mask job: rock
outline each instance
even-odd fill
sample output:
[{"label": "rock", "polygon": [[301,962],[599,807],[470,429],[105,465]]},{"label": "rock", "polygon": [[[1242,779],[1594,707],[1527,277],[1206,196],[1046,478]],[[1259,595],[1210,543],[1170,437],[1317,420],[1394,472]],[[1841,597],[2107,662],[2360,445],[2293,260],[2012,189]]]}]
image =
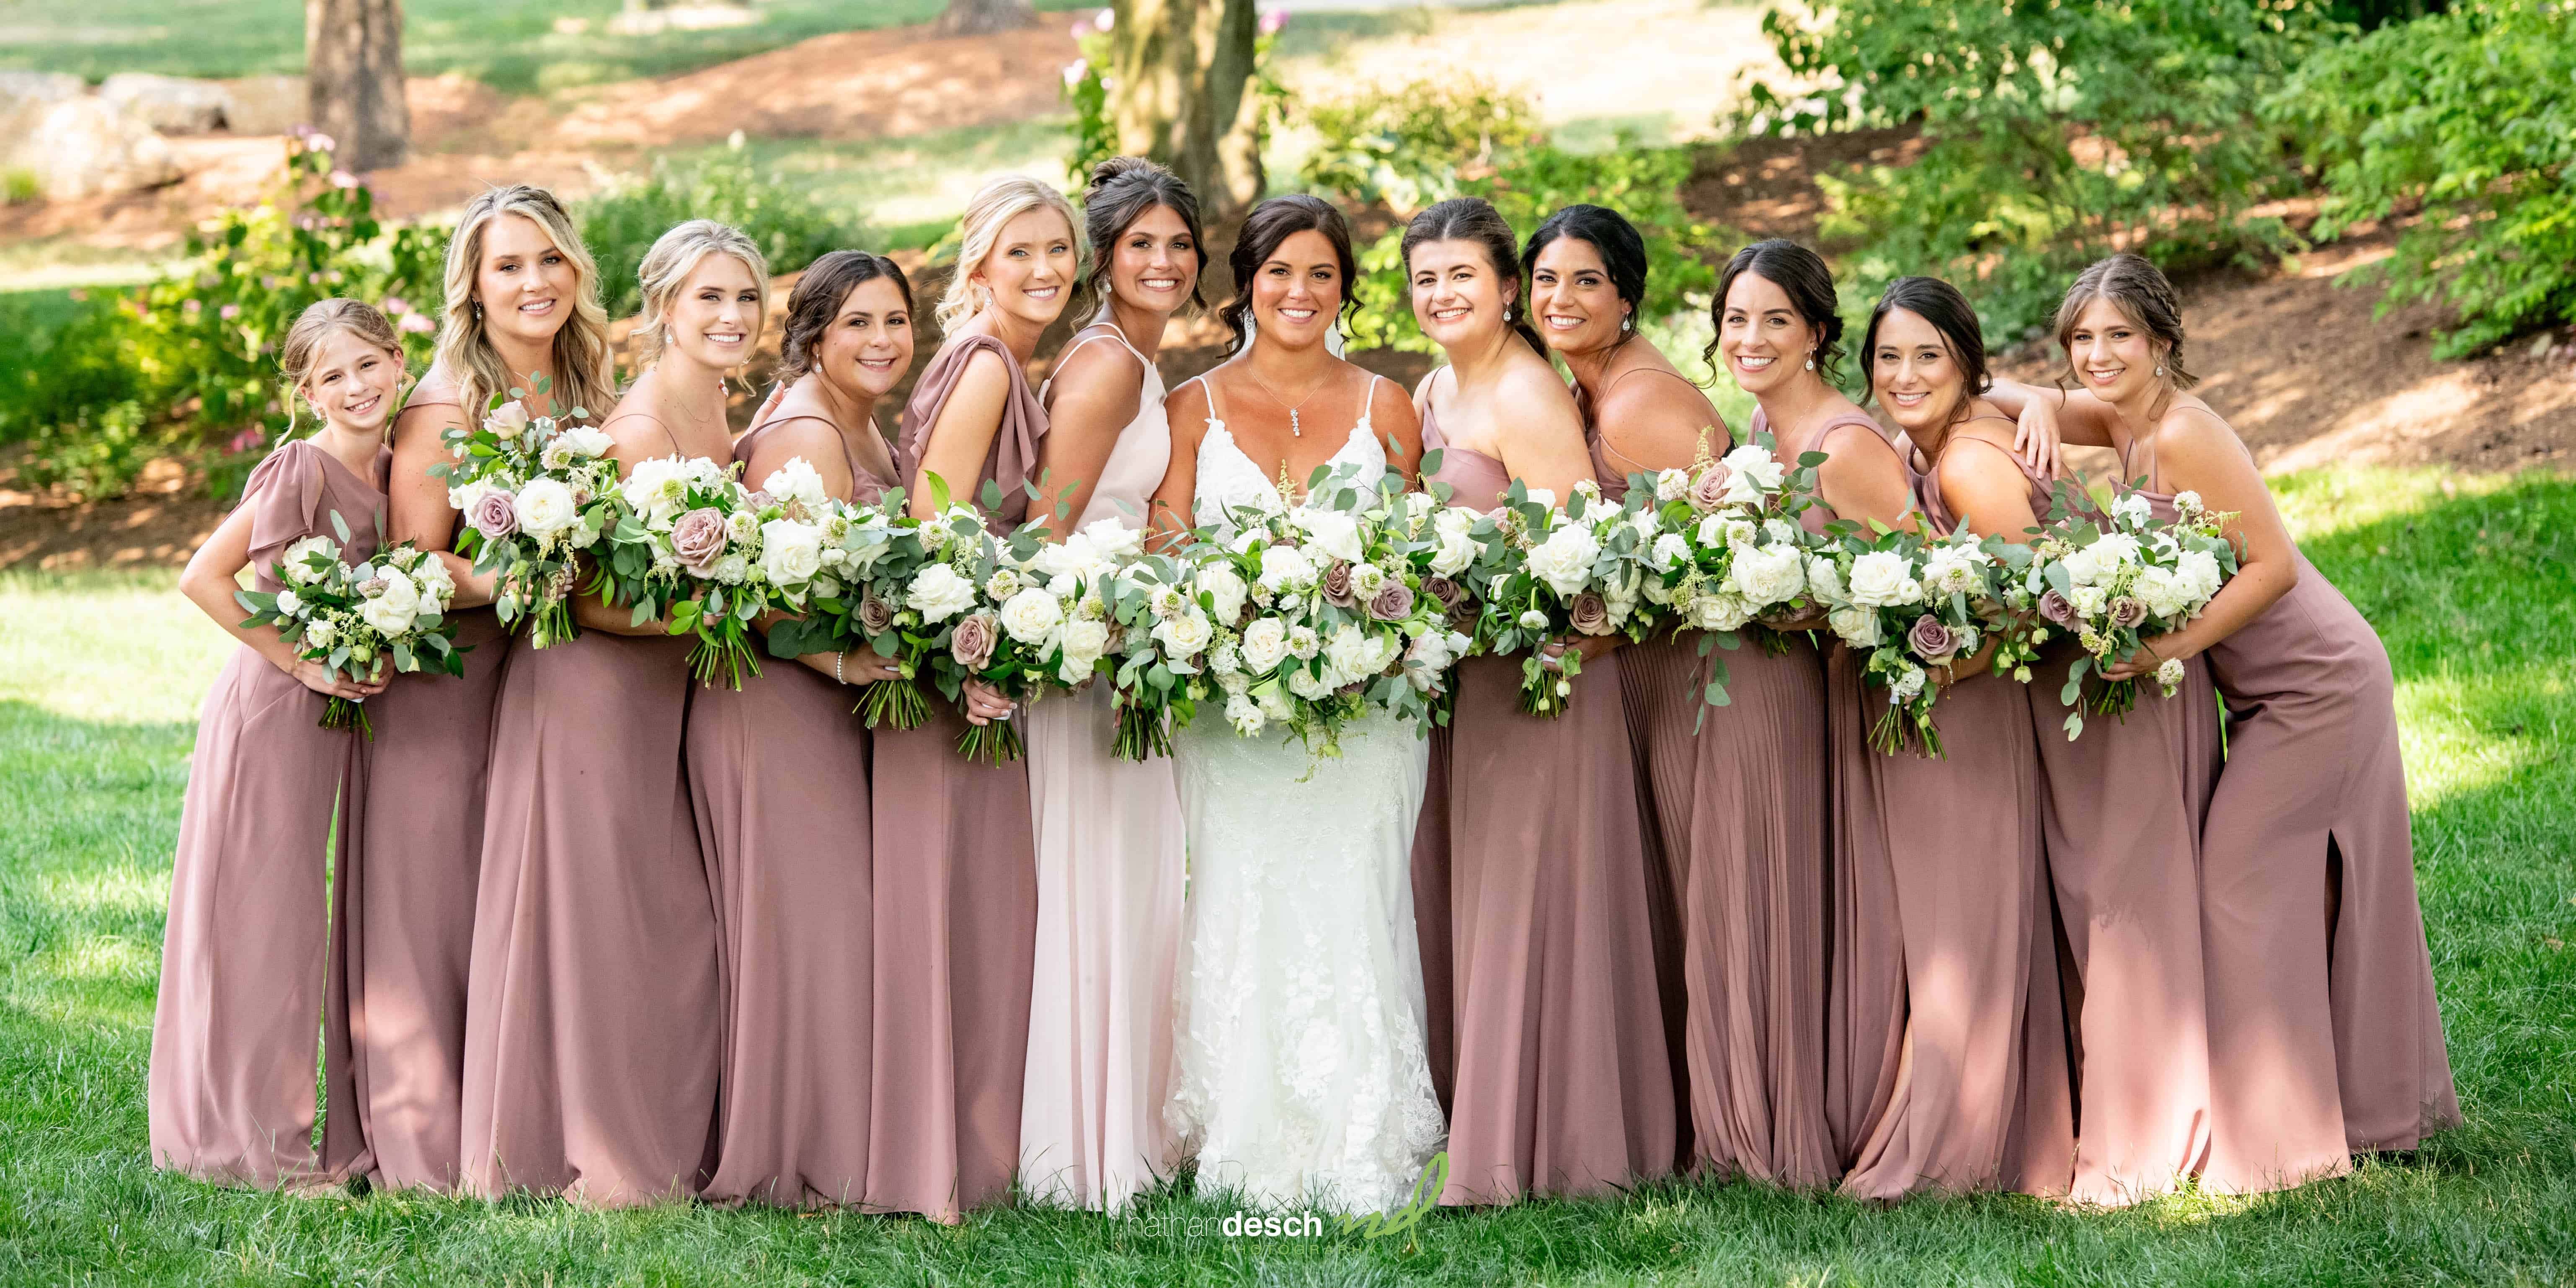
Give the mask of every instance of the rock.
[{"label": "rock", "polygon": [[0,113],[27,104],[43,105],[83,95],[87,92],[87,84],[81,77],[71,74],[13,70],[0,70]]},{"label": "rock", "polygon": [[46,104],[28,104],[0,113],[0,170],[24,171],[34,176],[40,192],[52,200],[66,200],[158,186],[178,180],[183,174],[168,144],[148,126],[99,97],[83,96]]},{"label": "rock", "polygon": [[220,83],[141,73],[119,73],[108,76],[100,87],[99,96],[154,129],[171,133],[207,133],[224,125],[232,97]]},{"label": "rock", "polygon": [[271,135],[288,133],[296,126],[311,120],[306,78],[292,75],[268,75],[231,80],[223,83],[231,98],[226,114],[227,129],[235,135]]}]

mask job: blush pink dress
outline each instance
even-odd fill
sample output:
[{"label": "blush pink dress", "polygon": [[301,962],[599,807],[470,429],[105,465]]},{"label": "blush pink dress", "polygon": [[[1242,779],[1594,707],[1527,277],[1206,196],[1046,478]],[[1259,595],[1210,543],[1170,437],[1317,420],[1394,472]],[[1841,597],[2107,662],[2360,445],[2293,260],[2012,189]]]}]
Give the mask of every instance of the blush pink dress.
[{"label": "blush pink dress", "polygon": [[[245,644],[227,662],[203,704],[180,821],[147,1073],[149,1141],[154,1165],[205,1180],[264,1187],[344,1180],[371,1167],[354,1104],[344,973],[334,930],[344,922],[347,881],[333,882],[333,850],[347,851],[347,815],[334,813],[357,768],[355,732],[319,727],[327,701]],[[379,548],[387,455],[363,479],[309,439],[283,444],[253,470],[241,503],[252,513],[248,554],[258,591],[278,592],[277,561],[293,543],[317,534],[339,542],[332,515],[347,526],[342,560],[363,561]],[[329,1114],[319,1152],[314,1145],[318,1065],[326,1071]]]},{"label": "blush pink dress", "polygon": [[[760,673],[735,690],[718,684],[694,692],[685,741],[688,784],[700,846],[708,861],[723,954],[724,1014],[717,1161],[701,1197],[715,1203],[757,1202],[789,1207],[854,1206],[864,1201],[873,1099],[874,912],[869,730],[851,710],[864,691],[764,651]],[[869,503],[891,486],[843,445],[856,502]],[[794,417],[776,417],[736,441],[732,460],[747,467],[765,438]]]},{"label": "blush pink dress", "polygon": [[[1127,762],[1112,755],[1117,715],[1108,683],[1080,693],[1052,694],[1023,713],[1038,886],[1034,981],[1020,1127],[1020,1178],[1029,1194],[1073,1206],[1114,1212],[1175,1168],[1177,1143],[1164,1117],[1173,1058],[1175,970],[1182,924],[1184,827],[1171,758]],[[1172,451],[1162,381],[1153,364],[1105,321],[1066,349],[1105,343],[1124,350],[1144,373],[1137,415],[1119,434],[1083,511],[1057,521],[1079,528],[1104,520],[1141,530]]]},{"label": "blush pink dress", "polygon": [[[874,731],[872,769],[875,873],[875,1001],[867,1205],[869,1210],[920,1213],[948,1222],[1008,1194],[1019,1160],[1036,932],[1037,889],[1027,761],[990,766],[963,758],[954,748],[968,726],[933,690],[930,719],[917,729]],[[905,480],[915,475],[932,426],[976,351],[996,352],[1010,373],[1010,392],[983,477],[955,490],[961,500],[995,480],[1003,490],[1002,507],[986,519],[997,532],[1017,526],[1029,503],[1022,486],[1034,469],[1045,415],[1007,348],[988,336],[953,338],[923,369],[903,418],[897,462]]]},{"label": "blush pink dress", "polygon": [[[1620,652],[1583,665],[1567,712],[1551,719],[1519,712],[1520,657],[1473,657],[1459,666],[1445,768],[1452,1052],[1448,1181],[1440,1202],[1454,1205],[1510,1203],[1530,1194],[1605,1194],[1670,1173],[1678,1142],[1672,1078],[1650,934],[1646,862],[1620,677]],[[1443,442],[1433,414],[1425,408],[1422,442],[1444,456],[1430,480],[1452,484],[1454,503],[1482,510],[1500,505],[1510,481],[1499,460]]]},{"label": "blush pink dress", "polygon": [[[377,737],[360,745],[362,797],[353,804],[354,835],[346,933],[356,1107],[374,1155],[373,1185],[450,1192],[457,1186],[466,1001],[493,718],[512,637],[489,606],[452,612],[465,669],[463,676],[402,675],[368,704]],[[413,390],[404,407],[456,406],[456,384],[435,367]]]},{"label": "blush pink dress", "polygon": [[[1851,777],[1838,788],[1837,834],[1862,872],[1851,893],[1885,894],[1851,910],[1854,923],[1901,943],[1903,1052],[1892,1084],[1870,1098],[1884,1109],[1862,1128],[1843,1194],[1889,1201],[1915,1193],[2011,1190],[2044,1195],[2064,1194],[2071,1183],[2074,1147],[2071,1096],[2051,903],[2041,848],[2037,760],[2028,689],[2008,678],[1981,673],[1959,679],[1934,708],[1946,758],[1877,754],[1841,766]],[[2047,514],[2050,486],[2002,448],[1955,436],[1945,450],[1979,453],[2022,474],[2035,514]],[[1935,529],[1946,532],[1958,525],[1933,473],[1914,476],[1916,500]]]},{"label": "blush pink dress", "polygon": [[[2202,1184],[2227,1193],[2268,1189],[2347,1170],[2347,1152],[2414,1149],[2427,1134],[2460,1123],[2414,880],[2411,835],[2390,665],[2375,630],[2302,554],[2290,592],[2204,655],[2229,711],[2227,756],[2202,828],[2202,934],[2207,973],[2213,1138]],[[2123,476],[2148,480],[2144,496],[2168,519],[2173,509],[2151,459]]]}]

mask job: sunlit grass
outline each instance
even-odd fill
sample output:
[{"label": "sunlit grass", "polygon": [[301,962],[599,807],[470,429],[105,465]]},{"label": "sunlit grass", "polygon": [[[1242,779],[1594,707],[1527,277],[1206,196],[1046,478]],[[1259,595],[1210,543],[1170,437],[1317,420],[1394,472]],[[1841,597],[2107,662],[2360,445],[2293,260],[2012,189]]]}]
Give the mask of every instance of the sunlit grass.
[{"label": "sunlit grass", "polygon": [[2426,918],[2468,1124],[2407,1159],[2368,1163],[2353,1177],[2254,1199],[2180,1195],[2120,1213],[2076,1212],[2018,1197],[1920,1201],[1889,1212],[1732,1184],[1654,1184],[1619,1202],[1558,1202],[1434,1218],[1399,1239],[1227,1239],[1221,1202],[1170,1190],[1126,1221],[1035,1208],[987,1213],[954,1230],[907,1220],[685,1209],[604,1215],[526,1199],[497,1205],[402,1196],[301,1200],[201,1186],[146,1167],[142,1084],[172,841],[196,706],[229,646],[160,573],[0,577],[0,884],[0,1282],[714,1283],[1455,1284],[2279,1284],[2565,1283],[2576,1277],[2576,775],[2575,479],[2352,468],[2275,481],[2310,557],[2372,617],[2396,667]]}]

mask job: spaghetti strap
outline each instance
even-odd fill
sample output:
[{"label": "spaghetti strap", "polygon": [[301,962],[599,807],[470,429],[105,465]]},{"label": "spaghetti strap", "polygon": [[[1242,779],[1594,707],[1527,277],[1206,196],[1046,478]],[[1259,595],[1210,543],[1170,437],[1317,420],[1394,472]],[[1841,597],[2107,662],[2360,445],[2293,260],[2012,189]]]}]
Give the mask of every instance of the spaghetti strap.
[{"label": "spaghetti strap", "polygon": [[1038,395],[1043,405],[1051,388],[1054,375],[1073,354],[1092,341],[1104,338],[1112,338],[1144,367],[1151,368],[1153,364],[1127,340],[1122,331],[1113,322],[1101,321],[1086,327],[1086,332],[1093,327],[1105,328],[1105,332],[1079,336],[1058,355],[1054,369],[1041,384]]}]

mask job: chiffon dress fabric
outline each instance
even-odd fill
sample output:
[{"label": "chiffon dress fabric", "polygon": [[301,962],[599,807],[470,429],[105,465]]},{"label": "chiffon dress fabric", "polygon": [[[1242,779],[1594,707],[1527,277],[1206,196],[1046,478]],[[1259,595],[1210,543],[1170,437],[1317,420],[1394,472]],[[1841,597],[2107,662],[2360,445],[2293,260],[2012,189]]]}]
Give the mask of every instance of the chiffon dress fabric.
[{"label": "chiffon dress fabric", "polygon": [[[1183,826],[1171,759],[1125,762],[1112,754],[1117,722],[1112,686],[1098,682],[1082,692],[1051,694],[1023,714],[1038,886],[1035,967],[1020,1127],[1020,1169],[1024,1191],[1046,1200],[1113,1213],[1174,1169],[1177,1144],[1163,1117],[1172,1061],[1172,999],[1184,886]],[[1172,449],[1159,372],[1112,324],[1067,348],[1108,341],[1125,350],[1143,369],[1137,415],[1119,434],[1075,528],[1106,520],[1140,530]]]},{"label": "chiffon dress fabric", "polygon": [[[1838,762],[1836,831],[1853,863],[1843,902],[1860,933],[1900,944],[1903,1041],[1894,1079],[1869,1097],[1882,1111],[1857,1133],[1858,1149],[1840,1192],[1856,1198],[1891,1201],[1913,1193],[2015,1190],[2048,1196],[2068,1192],[2073,1171],[2073,1123],[2054,930],[2041,842],[2035,736],[2026,686],[1980,671],[1944,689],[1934,711],[1946,756],[1928,759],[1906,750]],[[2000,447],[1954,433],[1945,450],[1991,454],[2022,472],[2035,514],[2047,514],[2050,484]],[[1936,471],[1914,476],[1916,502],[1935,529],[1950,532],[1959,522],[1942,495]]]},{"label": "chiffon dress fabric", "polygon": [[[693,694],[685,741],[689,794],[718,914],[724,994],[717,1161],[701,1196],[713,1203],[761,1202],[793,1208],[859,1204],[866,1193],[872,1098],[874,896],[869,732],[852,709],[864,690],[843,685],[791,658],[763,657],[759,675],[745,678],[739,691],[719,684]],[[870,502],[893,483],[870,471],[843,442],[856,502]],[[736,441],[732,460],[747,467],[763,442],[789,421],[816,417],[775,416]]]},{"label": "chiffon dress fabric", "polygon": [[461,1141],[462,1191],[486,1199],[512,1191],[557,1192],[585,1207],[641,1206],[697,1194],[715,1161],[724,1001],[716,908],[692,810],[683,750],[691,698],[690,637],[630,636],[592,629],[547,648],[515,648],[506,666],[494,729],[468,995]]},{"label": "chiffon dress fabric", "polygon": [[[2226,1193],[2276,1188],[2347,1170],[2349,1152],[2413,1149],[2425,1135],[2460,1123],[2413,873],[2410,825],[2389,661],[2375,630],[2302,554],[2292,590],[2204,655],[2229,713],[2225,761],[2202,830],[2202,933],[2207,974],[2212,1140],[2202,1185]],[[2172,493],[2141,491],[2160,518],[2174,518]],[[2154,461],[2133,474],[2124,458],[2123,476],[2156,482]]]},{"label": "chiffon dress fabric", "polygon": [[[348,854],[349,820],[342,793],[358,770],[356,732],[319,727],[327,701],[245,643],[225,664],[201,709],[176,846],[147,1078],[148,1136],[153,1164],[199,1179],[268,1188],[342,1181],[371,1167],[357,1114],[337,1111],[354,1103],[344,964],[335,929],[345,921],[346,879],[334,882],[334,856]],[[387,461],[381,452],[369,478],[360,478],[316,443],[301,439],[281,446],[252,471],[241,504],[250,508],[249,560],[257,591],[280,591],[276,563],[292,543],[317,535],[333,540],[345,562],[363,561],[378,549]],[[314,1147],[318,1064],[329,1108],[320,1149]],[[332,522],[335,514],[348,529],[345,543]]]},{"label": "chiffon dress fabric", "polygon": [[[1037,895],[1029,769],[1025,759],[993,765],[967,759],[955,749],[969,726],[953,706],[930,691],[930,719],[910,731],[881,726],[873,732],[871,833],[875,863],[875,990],[866,1206],[869,1210],[918,1213],[949,1222],[1008,1193],[1018,1162],[1035,951]],[[922,371],[903,417],[897,461],[904,480],[915,477],[932,427],[975,352],[994,352],[1009,372],[1010,389],[983,476],[953,488],[961,502],[992,480],[1003,490],[1001,510],[987,512],[988,527],[1004,532],[1024,516],[1045,415],[1008,348],[987,335],[953,337]]]},{"label": "chiffon dress fabric", "polygon": [[[512,636],[489,606],[450,611],[464,675],[398,675],[367,707],[378,736],[360,743],[361,772],[351,811],[355,824],[347,876],[346,948],[355,1104],[374,1159],[373,1186],[450,1192],[457,1186],[466,1006],[493,720]],[[435,367],[413,390],[403,408],[459,407],[455,383]]]},{"label": "chiffon dress fabric", "polygon": [[[1443,774],[1447,797],[1426,807],[1446,812],[1453,1068],[1449,1115],[1449,1179],[1439,1201],[1452,1205],[1511,1203],[1528,1194],[1603,1194],[1670,1173],[1679,1141],[1673,1083],[1652,939],[1639,932],[1651,922],[1638,796],[1620,681],[1622,653],[1582,664],[1566,711],[1552,719],[1520,712],[1521,657],[1477,657],[1460,663]],[[1510,480],[1501,461],[1445,442],[1428,406],[1422,418],[1424,450],[1443,450],[1432,480],[1453,486],[1452,503],[1484,511],[1502,505]]]}]

